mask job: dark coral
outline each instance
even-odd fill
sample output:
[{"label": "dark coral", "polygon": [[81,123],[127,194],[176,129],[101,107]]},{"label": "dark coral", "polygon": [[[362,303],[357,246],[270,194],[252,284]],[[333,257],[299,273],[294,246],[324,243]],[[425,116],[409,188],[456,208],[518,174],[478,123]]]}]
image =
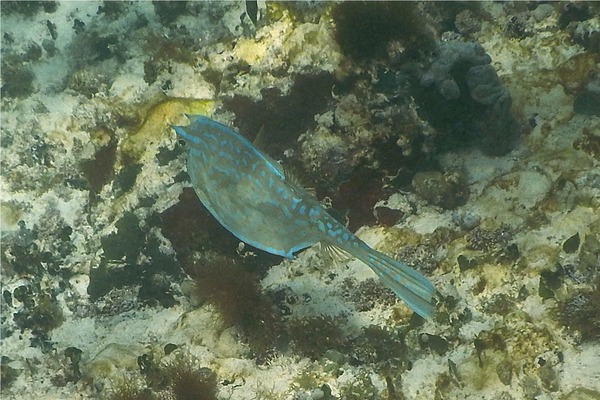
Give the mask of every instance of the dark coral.
[{"label": "dark coral", "polygon": [[417,3],[407,2],[342,2],[333,9],[333,16],[336,27],[336,39],[343,53],[356,61],[368,61],[375,58],[386,58],[388,43],[395,41],[401,41],[408,54],[414,55],[433,49],[434,45],[434,38],[432,33],[428,28],[425,17],[419,10]]},{"label": "dark coral", "polygon": [[[436,270],[438,266],[439,260],[436,256],[439,250],[444,245],[436,245],[434,240],[431,236],[428,241],[424,243],[415,245],[406,245],[399,249],[397,254],[397,258],[404,261],[409,265],[423,273],[428,274]],[[449,243],[449,241],[441,243]]]},{"label": "dark coral", "polygon": [[128,4],[124,2],[107,1],[103,1],[103,4],[100,6],[98,8],[97,14],[103,14],[107,18],[111,20],[117,19],[122,15],[124,15],[127,10]]},{"label": "dark coral", "polygon": [[135,184],[137,177],[142,169],[142,165],[135,163],[131,163],[125,165],[117,174],[114,179],[116,195],[120,195],[129,191]]},{"label": "dark coral", "polygon": [[582,136],[575,140],[573,144],[573,148],[582,150],[591,156],[597,159],[600,159],[600,137],[594,134],[594,132],[589,129],[584,128],[582,131]]},{"label": "dark coral", "polygon": [[491,62],[491,58],[485,52],[482,46],[477,43],[472,42],[468,42],[448,41],[450,42],[440,42],[437,52],[437,56],[427,71],[422,74],[421,79],[421,85],[428,87],[435,85],[440,95],[447,100],[453,100],[461,97],[461,89],[459,85],[464,78],[460,77],[457,80],[453,74],[454,70],[459,69],[464,73],[474,66],[481,65],[486,65]]},{"label": "dark coral", "polygon": [[83,161],[81,163],[81,169],[85,176],[90,186],[92,193],[99,193],[104,185],[107,183],[114,173],[114,169],[113,169],[116,158],[116,141],[110,141],[107,145],[99,148],[92,159]]},{"label": "dark coral", "polygon": [[492,314],[496,314],[500,315],[505,316],[514,311],[515,309],[515,301],[505,294],[501,293],[499,294],[495,294],[484,303],[483,308],[486,313]]},{"label": "dark coral", "polygon": [[154,10],[159,19],[163,25],[167,25],[172,24],[176,21],[179,16],[184,15],[188,13],[187,6],[187,1],[153,1]]},{"label": "dark coral", "polygon": [[498,251],[509,245],[514,235],[514,231],[506,226],[501,226],[500,228],[493,230],[489,230],[482,227],[477,227],[467,234],[467,248],[471,250],[480,250],[486,252],[491,252]]},{"label": "dark coral", "polygon": [[117,302],[139,303],[145,305],[154,305],[159,304],[166,308],[176,304],[175,295],[171,286],[172,280],[180,278],[182,274],[179,265],[172,256],[165,254],[160,250],[161,240],[151,232],[151,227],[161,219],[156,216],[147,218],[142,228],[139,218],[132,212],[127,212],[114,224],[117,231],[101,238],[101,244],[104,251],[104,255],[100,265],[90,271],[90,283],[88,287],[88,292],[93,301],[105,296],[115,289],[130,287],[135,287],[136,298],[132,299],[133,292],[126,295],[127,299],[117,298]]},{"label": "dark coral", "polygon": [[321,197],[330,196],[332,200],[332,205],[334,209],[330,211],[332,215],[342,222],[347,224],[348,229],[355,231],[359,228],[366,225],[373,225],[376,220],[373,210],[376,203],[383,198],[390,195],[392,191],[384,187],[383,175],[381,171],[358,166],[353,172],[345,181],[341,183],[337,189],[328,188],[322,192],[320,190],[316,193]]},{"label": "dark coral", "polygon": [[62,367],[56,375],[51,378],[52,383],[56,386],[63,387],[70,383],[76,383],[81,379],[82,375],[80,368],[81,359],[83,351],[75,347],[67,347],[62,354],[61,361]]},{"label": "dark coral", "polygon": [[445,354],[449,349],[449,344],[447,340],[440,336],[426,333],[424,333],[419,336],[419,340],[420,344],[423,348],[426,348],[436,352],[440,356]]},{"label": "dark coral", "polygon": [[581,242],[580,239],[579,233],[574,234],[570,237],[564,242],[562,247],[565,252],[570,254],[571,253],[575,253],[579,248]]},{"label": "dark coral", "polygon": [[135,263],[140,253],[145,242],[144,233],[140,227],[140,222],[133,212],[127,212],[115,224],[116,232],[103,237],[101,240],[102,247],[104,251],[104,256],[107,260],[116,261],[125,261],[131,264]]},{"label": "dark coral", "polygon": [[600,79],[591,81],[587,84],[581,92],[577,96],[574,102],[573,107],[574,112],[577,113],[587,115],[600,116]]},{"label": "dark coral", "polygon": [[514,38],[518,39],[522,39],[533,36],[533,33],[530,28],[528,20],[526,19],[524,15],[513,15],[508,18],[505,29],[508,36]]},{"label": "dark coral", "polygon": [[590,18],[594,15],[594,12],[588,3],[589,2],[580,2],[574,3],[570,2],[565,4],[560,14],[558,22],[560,27],[563,29],[567,27],[570,23],[575,22],[584,21]]},{"label": "dark coral", "polygon": [[247,97],[237,95],[224,99],[224,107],[236,114],[235,124],[241,132],[253,140],[262,130],[259,147],[273,157],[281,157],[285,150],[295,147],[298,136],[314,124],[314,115],[324,111],[331,99],[332,88],[334,84],[333,78],[330,74],[324,73],[316,75],[301,75],[296,77],[288,95],[283,95],[278,88],[265,88],[261,90],[262,100],[256,102]]},{"label": "dark coral", "polygon": [[147,262],[140,265],[109,263],[103,259],[100,265],[90,271],[90,283],[87,290],[93,302],[93,308],[97,313],[105,315],[112,315],[139,308],[144,305],[160,305],[164,307],[170,307],[177,304],[172,286],[173,281],[180,278],[181,273],[177,263],[169,257],[161,253],[159,256],[150,256]]},{"label": "dark coral", "polygon": [[588,51],[596,53],[600,53],[600,29],[592,30],[582,29],[581,31],[575,30],[573,40],[577,43],[583,46]]},{"label": "dark coral", "polygon": [[436,58],[428,70],[423,73],[420,79],[421,84],[426,90],[416,92],[418,102],[422,107],[421,113],[439,133],[443,133],[439,142],[440,150],[448,150],[462,146],[475,144],[488,154],[501,155],[511,150],[522,129],[520,124],[511,111],[511,98],[509,92],[502,84],[490,63],[491,59],[479,44],[466,42],[449,41],[440,42]]},{"label": "dark coral", "polygon": [[460,33],[464,35],[473,33],[478,32],[481,28],[481,21],[470,9],[465,9],[460,12],[456,15],[454,23],[456,30]]}]

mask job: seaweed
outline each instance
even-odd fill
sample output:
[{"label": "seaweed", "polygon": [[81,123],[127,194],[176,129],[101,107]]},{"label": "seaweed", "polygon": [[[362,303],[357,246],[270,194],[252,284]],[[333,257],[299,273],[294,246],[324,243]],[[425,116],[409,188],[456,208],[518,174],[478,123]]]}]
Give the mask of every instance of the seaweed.
[{"label": "seaweed", "polygon": [[116,154],[117,144],[115,140],[111,140],[108,144],[97,150],[93,159],[82,161],[80,167],[86,178],[90,186],[92,194],[96,194],[100,192],[102,188],[110,179],[114,173],[114,166],[116,158]]},{"label": "seaweed", "polygon": [[166,379],[167,385],[175,400],[217,400],[217,376],[211,369],[204,367],[197,367],[192,360],[181,356],[172,361],[167,363],[166,366],[161,368],[161,373]]},{"label": "seaweed", "polygon": [[408,350],[402,334],[389,329],[374,325],[371,325],[363,328],[360,335],[351,341],[352,356],[359,362],[363,364],[378,364],[386,362],[392,362],[396,366],[401,365],[408,366]]},{"label": "seaweed", "polygon": [[21,370],[14,368],[9,365],[12,360],[8,356],[2,355],[0,363],[0,380],[2,383],[0,386],[0,394],[5,390],[11,386],[14,381],[18,378],[21,373]]},{"label": "seaweed", "polygon": [[249,134],[251,141],[261,130],[265,136],[260,141],[266,145],[260,149],[275,157],[280,157],[287,148],[296,146],[298,136],[314,124],[314,116],[325,110],[331,98],[331,92],[334,82],[333,75],[326,73],[311,75],[300,75],[296,77],[288,95],[283,95],[278,88],[265,88],[261,90],[262,99],[257,101],[245,96],[236,95],[223,100],[224,108],[231,111],[236,115],[235,124],[242,134]]},{"label": "seaweed", "polygon": [[[125,301],[125,303],[138,302],[144,305],[154,305],[159,304],[166,308],[177,304],[172,287],[172,279],[179,279],[182,275],[181,268],[174,258],[160,250],[161,240],[151,233],[151,228],[161,220],[157,215],[151,216],[146,219],[146,224],[142,230],[138,217],[132,212],[127,212],[115,223],[116,231],[101,238],[101,244],[104,251],[104,255],[99,266],[90,271],[90,283],[87,288],[91,299],[95,300],[110,293],[114,289],[125,288],[129,286],[137,288],[136,299],[131,301],[133,293],[126,290],[114,299],[118,303]],[[122,308],[117,304],[116,309]]]},{"label": "seaweed", "polygon": [[[6,252],[3,256],[10,255],[2,265],[3,272],[9,275],[30,275],[41,277],[46,271],[52,275],[69,274],[64,268],[62,260],[73,252],[75,247],[71,240],[72,228],[56,215],[54,211],[49,211],[45,218],[29,229],[23,220],[18,222],[19,230],[12,235],[5,237],[3,245]],[[47,246],[39,245],[47,241]]]},{"label": "seaweed", "polygon": [[347,223],[348,229],[353,232],[365,225],[369,226],[374,224],[376,220],[373,209],[377,202],[387,195],[391,194],[391,190],[384,187],[383,174],[376,170],[359,166],[354,169],[349,179],[343,181],[335,191],[328,187],[324,194],[330,196],[332,200],[332,207],[338,215],[337,219]]},{"label": "seaweed", "polygon": [[597,277],[592,285],[592,289],[588,291],[581,291],[577,292],[561,302],[558,311],[559,321],[568,329],[573,332],[577,332],[582,342],[600,341],[600,277]]},{"label": "seaweed", "polygon": [[139,226],[140,222],[136,215],[132,212],[126,212],[115,224],[116,232],[103,237],[101,240],[101,244],[104,251],[104,257],[108,260],[115,261],[119,261],[123,260],[130,264],[135,264],[144,245],[145,241],[145,233]]},{"label": "seaweed", "polygon": [[593,17],[594,11],[589,8],[591,8],[587,2],[580,3],[567,3],[564,5],[559,17],[558,22],[560,28],[565,29],[570,23],[575,22],[584,21],[588,19]]},{"label": "seaweed", "polygon": [[256,274],[249,271],[248,266],[233,258],[208,252],[200,255],[200,257],[184,264],[185,271],[193,278],[196,285],[196,293],[199,299],[216,306],[226,326],[235,326],[240,329],[254,354],[255,361],[260,364],[266,362],[272,355],[281,334],[281,320],[276,308],[269,297],[263,292]]},{"label": "seaweed", "polygon": [[397,296],[379,280],[371,278],[365,280],[357,284],[351,278],[347,278],[343,281],[342,285],[344,296],[355,304],[357,311],[362,312],[371,310],[380,304],[386,306],[393,306],[397,301]]},{"label": "seaweed", "polygon": [[22,303],[22,307],[16,312],[13,317],[15,325],[22,330],[28,329],[32,332],[31,346],[40,348],[44,351],[51,351],[52,346],[49,336],[49,332],[62,324],[65,319],[62,310],[57,303],[56,293],[49,289],[42,289],[39,284],[31,284],[19,286],[13,291],[13,297]]},{"label": "seaweed", "polygon": [[287,322],[287,331],[290,341],[295,352],[311,359],[316,360],[323,356],[328,350],[335,350],[345,354],[349,349],[350,343],[341,326],[342,318],[320,315],[294,319]]},{"label": "seaweed", "polygon": [[113,400],[163,399],[182,400],[217,400],[217,374],[208,368],[200,366],[198,360],[190,355],[177,352],[174,357],[165,362],[156,361],[153,354],[143,354],[137,358],[142,379],[126,379],[116,386],[108,395],[108,399]]},{"label": "seaweed", "polygon": [[6,15],[14,14],[20,14],[26,17],[32,18],[33,17],[42,10],[46,13],[53,13],[57,10],[58,2],[56,1],[0,1],[1,7],[1,12]]},{"label": "seaweed", "polygon": [[187,6],[187,1],[175,1],[171,2],[159,1],[153,1],[152,3],[156,14],[159,18],[160,22],[164,25],[168,25],[172,24],[176,21],[179,16],[184,15],[188,13]]},{"label": "seaweed", "polygon": [[11,98],[25,98],[36,92],[33,83],[35,78],[35,74],[29,66],[15,63],[2,62],[1,72],[3,85],[1,86],[2,95]]},{"label": "seaweed", "polygon": [[399,39],[413,56],[422,52],[432,51],[434,44],[434,38],[425,18],[419,10],[417,3],[405,2],[344,2],[337,5],[333,10],[332,14],[336,27],[336,39],[345,55],[357,61],[369,61],[376,58],[384,58],[388,43]]}]

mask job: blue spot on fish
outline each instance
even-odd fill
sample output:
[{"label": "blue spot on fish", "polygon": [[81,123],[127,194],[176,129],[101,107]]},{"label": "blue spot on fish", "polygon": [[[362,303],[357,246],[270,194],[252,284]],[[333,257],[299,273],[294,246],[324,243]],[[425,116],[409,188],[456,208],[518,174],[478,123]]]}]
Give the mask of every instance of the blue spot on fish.
[{"label": "blue spot on fish", "polygon": [[295,196],[292,200],[292,204],[291,208],[294,210],[295,210],[297,206],[302,200],[298,198],[295,198]]}]

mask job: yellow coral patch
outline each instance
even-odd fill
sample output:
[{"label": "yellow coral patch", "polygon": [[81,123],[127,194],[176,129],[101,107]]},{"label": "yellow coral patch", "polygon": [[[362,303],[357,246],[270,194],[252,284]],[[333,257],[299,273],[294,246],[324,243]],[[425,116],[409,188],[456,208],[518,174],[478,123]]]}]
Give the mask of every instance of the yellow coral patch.
[{"label": "yellow coral patch", "polygon": [[122,144],[121,149],[124,155],[134,160],[139,160],[143,157],[147,149],[155,149],[155,146],[150,146],[160,140],[160,138],[170,133],[169,126],[172,124],[183,123],[184,114],[197,114],[210,115],[214,107],[214,101],[210,100],[182,99],[168,99],[152,107],[147,112],[146,117],[139,130],[125,139]]},{"label": "yellow coral patch", "polygon": [[253,40],[245,39],[241,39],[237,44],[235,48],[235,54],[242,60],[251,65],[259,63],[263,58],[266,53],[267,49],[267,44],[264,42],[257,42]]}]

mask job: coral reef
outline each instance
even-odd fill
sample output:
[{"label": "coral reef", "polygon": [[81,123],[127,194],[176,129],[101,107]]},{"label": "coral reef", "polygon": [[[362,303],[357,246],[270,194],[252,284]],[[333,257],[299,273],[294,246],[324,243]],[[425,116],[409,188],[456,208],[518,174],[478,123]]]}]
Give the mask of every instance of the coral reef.
[{"label": "coral reef", "polygon": [[[29,2],[1,1],[1,132],[1,319],[1,398],[180,399],[555,399],[600,398],[600,258],[600,122],[598,114],[599,5],[592,2],[373,3],[367,2]],[[192,191],[185,168],[185,149],[169,126],[184,121],[184,114],[205,114],[237,129],[296,175],[336,217],[371,246],[414,267],[432,280],[439,293],[437,315],[428,322],[414,315],[360,262],[313,247],[286,261],[239,242],[208,213]]]},{"label": "coral reef", "polygon": [[446,147],[450,143],[463,147],[465,142],[474,142],[488,154],[501,155],[511,150],[516,139],[521,134],[521,129],[511,110],[512,101],[508,90],[499,79],[494,68],[490,63],[492,60],[479,43],[455,41],[440,42],[435,60],[419,79],[422,86],[429,87],[435,86],[440,98],[436,98],[429,92],[421,93],[419,103],[426,104],[429,110],[437,110],[437,113],[427,112],[427,120],[437,129],[451,137],[443,139]]}]

